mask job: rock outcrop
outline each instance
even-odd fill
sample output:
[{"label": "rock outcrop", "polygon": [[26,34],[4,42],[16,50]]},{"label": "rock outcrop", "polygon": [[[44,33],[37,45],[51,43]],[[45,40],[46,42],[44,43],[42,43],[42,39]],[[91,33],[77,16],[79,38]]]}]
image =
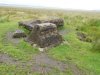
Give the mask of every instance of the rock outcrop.
[{"label": "rock outcrop", "polygon": [[38,24],[34,25],[34,29],[33,27],[32,31],[28,37],[27,40],[29,42],[32,44],[36,44],[40,47],[42,48],[55,46],[61,43],[63,40],[61,36],[61,34],[60,36],[57,30],[57,26],[55,24],[51,23],[40,23],[42,24]]},{"label": "rock outcrop", "polygon": [[35,20],[27,21],[19,22],[19,26],[23,26],[25,28],[30,31],[32,31],[32,30],[34,27],[34,25],[44,23],[52,23],[56,25],[58,27],[56,28],[63,26],[64,24],[64,20],[62,19],[54,19],[52,20]]}]

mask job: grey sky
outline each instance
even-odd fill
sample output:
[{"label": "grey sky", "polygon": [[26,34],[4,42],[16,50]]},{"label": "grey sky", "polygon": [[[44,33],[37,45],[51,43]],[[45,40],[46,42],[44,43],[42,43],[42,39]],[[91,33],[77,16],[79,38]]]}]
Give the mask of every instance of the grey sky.
[{"label": "grey sky", "polygon": [[55,8],[53,7],[57,8],[70,9],[75,9],[88,10],[100,10],[100,0],[0,0],[0,3],[11,4],[23,5],[36,6],[50,7]]}]

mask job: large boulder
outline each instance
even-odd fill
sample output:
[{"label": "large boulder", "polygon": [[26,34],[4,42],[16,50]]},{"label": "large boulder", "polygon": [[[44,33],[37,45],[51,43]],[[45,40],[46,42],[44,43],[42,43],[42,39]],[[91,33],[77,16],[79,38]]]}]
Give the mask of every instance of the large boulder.
[{"label": "large boulder", "polygon": [[36,44],[40,47],[43,48],[53,46],[55,46],[61,43],[63,40],[61,36],[61,34],[60,36],[57,30],[57,26],[55,24],[51,23],[42,23],[40,24],[35,25],[30,35],[28,36],[27,41],[31,43],[32,44]]},{"label": "large boulder", "polygon": [[30,31],[32,31],[32,30],[34,27],[34,25],[44,23],[52,23],[56,25],[58,27],[56,28],[63,26],[64,24],[64,20],[62,19],[53,19],[51,20],[33,20],[27,21],[19,22],[19,26],[22,26],[26,29]]},{"label": "large boulder", "polygon": [[20,30],[16,30],[13,34],[13,38],[19,38],[26,37],[26,33],[25,35],[24,31]]}]

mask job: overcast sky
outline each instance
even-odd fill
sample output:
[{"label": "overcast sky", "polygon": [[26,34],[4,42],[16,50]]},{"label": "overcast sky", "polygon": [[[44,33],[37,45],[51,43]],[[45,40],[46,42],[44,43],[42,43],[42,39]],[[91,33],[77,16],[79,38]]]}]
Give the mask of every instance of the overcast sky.
[{"label": "overcast sky", "polygon": [[23,5],[36,6],[50,7],[55,8],[71,9],[75,9],[88,10],[100,10],[100,0],[0,0],[0,3],[11,4]]}]

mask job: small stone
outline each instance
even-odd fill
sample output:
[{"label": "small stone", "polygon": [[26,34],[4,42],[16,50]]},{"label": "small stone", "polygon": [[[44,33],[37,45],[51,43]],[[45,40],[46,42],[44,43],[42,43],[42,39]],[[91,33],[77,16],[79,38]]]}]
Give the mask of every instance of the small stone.
[{"label": "small stone", "polygon": [[33,47],[36,47],[37,45],[38,44],[33,44]]},{"label": "small stone", "polygon": [[64,41],[63,44],[70,45],[68,41]]},{"label": "small stone", "polygon": [[39,51],[43,52],[44,50],[44,48],[39,48]]},{"label": "small stone", "polygon": [[13,38],[19,38],[26,37],[26,33],[25,35],[24,31],[20,30],[16,30],[13,34]]}]

